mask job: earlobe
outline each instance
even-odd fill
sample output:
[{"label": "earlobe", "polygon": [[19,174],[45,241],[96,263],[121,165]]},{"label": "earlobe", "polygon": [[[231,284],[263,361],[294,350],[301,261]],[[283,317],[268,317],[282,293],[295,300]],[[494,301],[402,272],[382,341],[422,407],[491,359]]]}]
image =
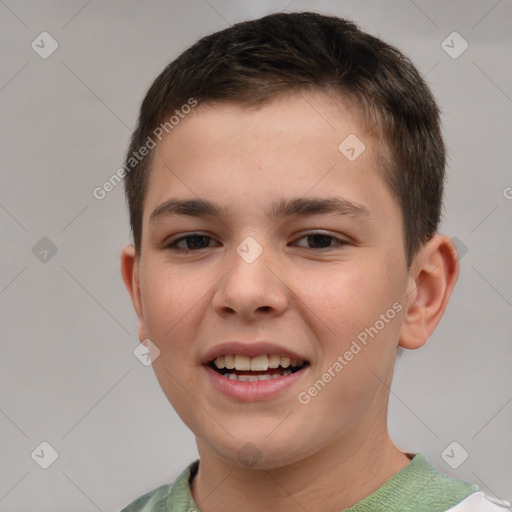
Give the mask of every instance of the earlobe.
[{"label": "earlobe", "polygon": [[121,251],[120,259],[121,267],[121,272],[123,280],[132,301],[139,323],[138,332],[139,340],[142,341],[148,337],[146,331],[142,305],[140,283],[140,279],[138,265],[138,260],[135,249],[133,245],[126,245]]},{"label": "earlobe", "polygon": [[438,324],[444,314],[451,294],[459,274],[459,263],[455,245],[447,235],[434,235],[416,255],[410,269],[410,284],[407,296],[404,301],[406,305],[403,322],[399,337],[399,346],[409,349],[415,349],[423,346]]}]

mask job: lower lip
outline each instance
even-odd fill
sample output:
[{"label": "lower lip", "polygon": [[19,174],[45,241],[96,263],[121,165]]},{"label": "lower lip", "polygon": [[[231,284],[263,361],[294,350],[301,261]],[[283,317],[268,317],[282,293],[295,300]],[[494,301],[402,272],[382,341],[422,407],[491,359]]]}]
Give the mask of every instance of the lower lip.
[{"label": "lower lip", "polygon": [[211,379],[215,388],[228,397],[232,399],[243,401],[257,401],[270,399],[292,386],[302,377],[307,368],[298,371],[285,376],[261,381],[248,382],[233,380],[222,375],[208,366],[203,366]]}]

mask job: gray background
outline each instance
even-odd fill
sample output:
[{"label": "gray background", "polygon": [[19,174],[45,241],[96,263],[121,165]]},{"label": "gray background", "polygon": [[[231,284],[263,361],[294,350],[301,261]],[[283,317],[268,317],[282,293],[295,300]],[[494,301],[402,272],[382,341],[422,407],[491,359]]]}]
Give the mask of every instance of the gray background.
[{"label": "gray background", "polygon": [[[461,275],[445,317],[425,348],[401,357],[390,400],[390,430],[397,444],[407,451],[421,451],[441,471],[477,483],[489,494],[511,499],[512,479],[511,277],[512,155],[511,1],[269,1],[204,0],[160,2],[60,0],[48,2],[0,0],[1,67],[0,71],[1,151],[0,219],[1,223],[0,300],[1,349],[0,368],[0,511],[116,511],[144,492],[173,480],[196,455],[194,440],[168,404],[150,368],[145,366],[132,354],[137,345],[136,318],[119,273],[119,250],[130,238],[121,185],[99,202],[91,191],[102,184],[120,167],[144,92],[165,65],[199,37],[233,23],[280,10],[314,10],[349,17],[367,30],[398,46],[410,56],[431,85],[441,105],[450,160],[443,232],[456,238],[461,252]],[[41,468],[30,456],[43,440],[51,444],[60,456],[47,470]],[[53,54],[44,60],[30,46],[46,30],[60,45]],[[441,44],[455,30],[470,44],[464,54],[452,59]],[[453,440],[460,444],[447,453],[457,462],[467,450],[469,458],[455,470],[440,455]],[[445,44],[460,52],[462,40],[451,38]],[[37,461],[48,461],[49,451],[39,447]],[[53,256],[48,241],[38,242],[46,236],[58,250]]]}]

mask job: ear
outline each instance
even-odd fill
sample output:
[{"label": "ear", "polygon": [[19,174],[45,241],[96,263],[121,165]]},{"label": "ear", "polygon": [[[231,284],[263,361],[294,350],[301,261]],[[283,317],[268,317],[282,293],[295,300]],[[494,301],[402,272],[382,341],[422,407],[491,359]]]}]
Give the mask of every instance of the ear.
[{"label": "ear", "polygon": [[144,321],[140,287],[139,268],[139,258],[137,257],[135,249],[133,245],[128,245],[122,248],[120,257],[122,278],[130,296],[139,321],[138,334],[140,342],[148,338]]},{"label": "ear", "polygon": [[444,313],[459,274],[459,263],[456,246],[447,235],[434,235],[415,256],[410,267],[408,293],[405,301],[406,307],[403,323],[399,335],[399,346],[409,349],[415,349],[423,346],[438,324]]}]

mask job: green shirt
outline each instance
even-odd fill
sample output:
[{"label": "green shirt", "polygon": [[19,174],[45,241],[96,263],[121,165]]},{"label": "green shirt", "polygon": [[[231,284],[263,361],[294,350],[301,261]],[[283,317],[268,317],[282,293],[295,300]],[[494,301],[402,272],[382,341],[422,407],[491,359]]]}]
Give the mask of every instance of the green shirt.
[{"label": "green shirt", "polygon": [[[446,476],[440,473],[420,454],[416,454],[410,463],[385,482],[380,488],[357,504],[344,511],[347,512],[443,512],[459,503],[468,496],[478,491],[478,487],[472,484]],[[190,482],[197,471],[200,461],[196,460],[181,474],[173,484],[163,485],[140,497],[120,512],[200,512],[192,496],[190,489]]]}]

